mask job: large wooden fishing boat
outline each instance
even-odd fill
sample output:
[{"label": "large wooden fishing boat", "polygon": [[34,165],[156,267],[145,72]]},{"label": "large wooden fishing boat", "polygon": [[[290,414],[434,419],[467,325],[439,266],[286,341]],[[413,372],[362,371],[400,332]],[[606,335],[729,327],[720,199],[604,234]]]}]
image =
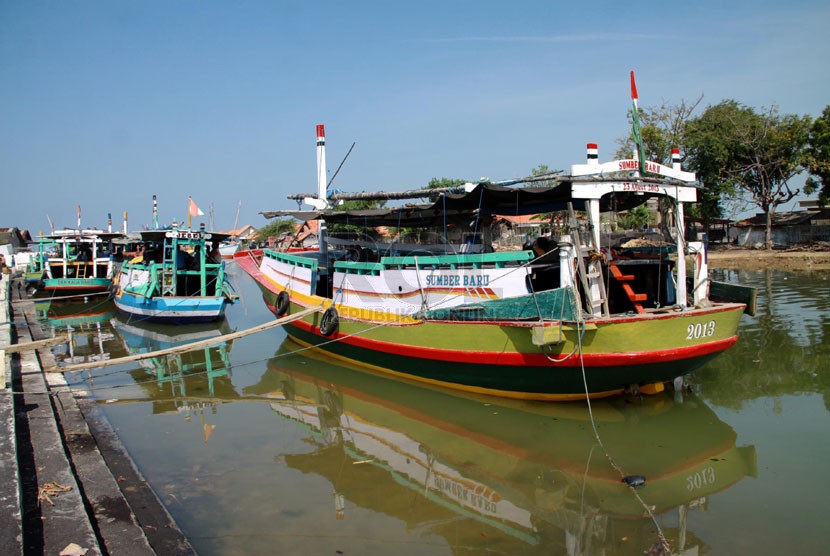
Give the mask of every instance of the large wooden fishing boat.
[{"label": "large wooden fishing boat", "polygon": [[[266,217],[284,216],[321,221],[320,250],[292,253],[268,249],[238,253],[235,261],[258,282],[267,306],[277,316],[320,305],[325,311],[286,324],[288,334],[299,342],[395,376],[469,391],[522,399],[571,400],[614,395],[626,390],[648,393],[663,391],[664,383],[687,374],[735,344],[741,314],[752,309],[753,291],[735,286],[718,288],[718,296],[711,296],[704,243],[687,241],[684,235],[683,203],[695,201],[699,186],[693,174],[680,169],[679,153],[671,166],[635,159],[598,163],[596,144],[588,144],[587,163],[573,165],[568,175],[548,175],[508,181],[470,183],[454,188],[419,190],[393,194],[326,194],[324,130],[318,125],[318,193],[303,197],[315,210],[263,212]],[[601,238],[601,212],[636,207],[654,196],[673,202],[673,245],[633,246]],[[530,215],[562,210],[568,226],[558,237],[541,238],[528,250],[492,252],[488,230],[495,215]],[[346,224],[407,230],[431,228],[442,241],[426,244],[357,240],[332,246],[326,240],[326,227]],[[392,200],[429,197],[434,202],[371,210],[337,211],[337,201],[360,198]],[[453,235],[464,240],[456,245],[450,241]],[[694,265],[687,274],[687,255]]]},{"label": "large wooden fishing boat", "polygon": [[214,321],[223,318],[226,306],[238,300],[226,278],[224,265],[216,255],[211,256],[216,244],[225,239],[226,235],[196,230],[172,228],[139,232],[145,249],[140,255],[122,265],[118,279],[114,300],[118,309],[124,313],[142,320],[183,324]]},{"label": "large wooden fishing boat", "polygon": [[43,276],[41,289],[51,296],[66,296],[78,294],[90,294],[106,292],[110,289],[116,268],[113,257],[112,240],[124,236],[121,233],[91,229],[61,229],[50,235],[38,239],[45,245],[52,241],[57,247],[45,259],[45,271]]}]

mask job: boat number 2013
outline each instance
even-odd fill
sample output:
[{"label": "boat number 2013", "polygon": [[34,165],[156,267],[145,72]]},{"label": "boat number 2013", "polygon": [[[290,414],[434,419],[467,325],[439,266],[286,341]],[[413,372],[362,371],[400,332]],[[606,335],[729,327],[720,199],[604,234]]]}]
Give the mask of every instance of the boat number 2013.
[{"label": "boat number 2013", "polygon": [[687,328],[687,340],[692,340],[714,336],[716,325],[715,321],[709,321],[704,323],[689,324]]}]

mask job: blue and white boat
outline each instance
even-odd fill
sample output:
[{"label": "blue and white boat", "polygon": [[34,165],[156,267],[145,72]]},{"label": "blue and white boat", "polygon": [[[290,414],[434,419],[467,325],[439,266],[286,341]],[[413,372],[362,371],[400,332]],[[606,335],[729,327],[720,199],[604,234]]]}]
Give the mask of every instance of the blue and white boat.
[{"label": "blue and white boat", "polygon": [[218,244],[228,236],[201,230],[179,229],[175,228],[140,232],[142,244],[138,256],[123,264],[119,273],[114,302],[120,311],[134,318],[156,322],[163,322],[179,324],[216,321],[223,318],[226,306],[236,302],[238,298],[227,281],[224,264],[218,254]]}]

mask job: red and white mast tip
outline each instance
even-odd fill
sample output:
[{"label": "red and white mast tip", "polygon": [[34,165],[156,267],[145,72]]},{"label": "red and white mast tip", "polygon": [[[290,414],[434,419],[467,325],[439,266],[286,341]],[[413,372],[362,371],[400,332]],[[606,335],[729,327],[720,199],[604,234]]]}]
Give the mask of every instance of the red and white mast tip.
[{"label": "red and white mast tip", "polygon": [[638,100],[638,96],[635,79],[635,75],[633,69],[630,73],[631,93],[632,100],[636,101]]}]

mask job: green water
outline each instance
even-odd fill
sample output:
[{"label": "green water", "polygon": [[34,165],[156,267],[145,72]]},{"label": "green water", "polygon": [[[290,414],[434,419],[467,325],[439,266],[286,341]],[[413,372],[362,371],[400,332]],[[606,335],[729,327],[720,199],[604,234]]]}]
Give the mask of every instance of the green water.
[{"label": "green water", "polygon": [[[186,356],[96,370],[91,386],[84,373],[69,377],[77,387],[92,391],[146,478],[200,554],[513,554],[655,554],[662,534],[676,554],[825,554],[830,536],[824,521],[830,513],[830,482],[826,476],[830,454],[830,343],[824,339],[829,330],[830,284],[825,275],[766,272],[723,272],[719,278],[759,288],[758,315],[744,318],[737,346],[691,376],[692,392],[637,399],[618,399],[592,405],[596,434],[585,404],[516,403],[481,397],[464,397],[378,377],[302,351],[275,329]],[[77,329],[72,358],[108,353],[112,356],[169,346],[184,329],[150,327],[97,317],[99,323]],[[246,328],[271,319],[252,281],[238,270],[232,276],[242,297],[222,327],[203,327],[191,332],[202,336]],[[646,484],[633,491],[620,481],[623,475],[643,475]]]}]

